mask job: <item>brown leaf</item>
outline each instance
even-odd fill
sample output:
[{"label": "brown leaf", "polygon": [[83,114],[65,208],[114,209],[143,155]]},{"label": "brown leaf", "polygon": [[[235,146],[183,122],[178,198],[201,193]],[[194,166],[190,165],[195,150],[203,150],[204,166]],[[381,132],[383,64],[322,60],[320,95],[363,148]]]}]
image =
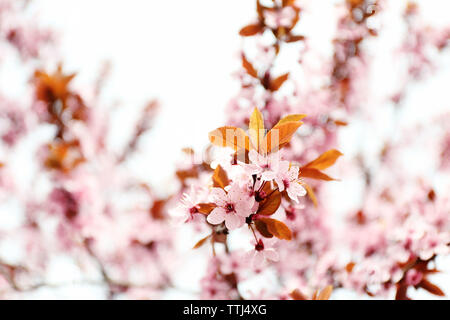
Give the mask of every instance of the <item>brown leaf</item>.
[{"label": "brown leaf", "polygon": [[311,168],[307,168],[303,167],[304,168],[301,168],[299,173],[299,177],[303,177],[315,179],[319,180],[332,181],[336,179],[332,178],[331,177],[316,169]]},{"label": "brown leaf", "polygon": [[150,209],[150,213],[153,218],[157,220],[161,220],[165,218],[164,211],[165,206],[168,200],[169,199],[158,199],[154,201],[151,208]]},{"label": "brown leaf", "polygon": [[299,289],[297,289],[293,290],[290,294],[290,297],[294,300],[308,300],[306,296],[301,293]]},{"label": "brown leaf", "polygon": [[242,36],[252,36],[259,33],[263,30],[264,26],[259,23],[255,23],[257,24],[251,24],[244,27],[239,31],[239,34]]},{"label": "brown leaf", "polygon": [[225,126],[212,131],[209,134],[209,139],[211,143],[217,146],[224,147],[231,147],[236,151],[240,149],[244,149],[249,150],[249,139],[247,135],[243,129],[229,126]]},{"label": "brown leaf", "polygon": [[348,124],[348,122],[341,120],[334,120],[334,124],[338,126],[347,126]]},{"label": "brown leaf", "polygon": [[325,287],[318,295],[316,300],[328,300],[330,297],[333,290],[333,286],[329,285],[330,286]]},{"label": "brown leaf", "polygon": [[260,221],[266,224],[267,228],[268,231],[274,236],[280,239],[285,240],[291,240],[292,238],[292,233],[290,229],[282,222],[278,220],[269,218],[261,218],[256,221]]},{"label": "brown leaf", "polygon": [[283,84],[288,78],[289,77],[289,73],[286,73],[274,79],[270,82],[270,85],[269,90],[273,91],[277,91]]},{"label": "brown leaf", "polygon": [[264,136],[265,135],[264,120],[262,115],[260,111],[255,107],[249,121],[249,134],[252,144],[258,152],[260,142]]},{"label": "brown leaf", "polygon": [[268,216],[274,214],[278,209],[281,203],[281,197],[282,199],[281,193],[277,190],[270,192],[270,195],[260,202],[257,214],[262,215],[266,215]]},{"label": "brown leaf", "polygon": [[212,177],[213,183],[213,187],[218,187],[223,189],[227,186],[229,185],[229,180],[226,171],[219,165],[218,165],[215,170]]},{"label": "brown leaf", "polygon": [[334,149],[326,151],[317,158],[304,166],[303,168],[312,168],[320,170],[323,170],[333,165],[339,157],[343,155],[342,153],[337,150]]},{"label": "brown leaf", "polygon": [[349,273],[351,273],[355,265],[355,263],[354,262],[350,262],[346,265],[345,270]]},{"label": "brown leaf", "polygon": [[285,39],[286,42],[290,43],[304,40],[306,38],[302,35],[287,35]]},{"label": "brown leaf", "polygon": [[214,203],[200,203],[196,205],[197,208],[200,213],[208,215],[215,207],[216,209],[216,204]]},{"label": "brown leaf", "polygon": [[267,224],[259,219],[260,220],[255,220],[255,224],[256,228],[260,233],[263,236],[267,238],[272,238],[273,236],[268,230]]},{"label": "brown leaf", "polygon": [[306,190],[309,197],[313,203],[316,208],[318,205],[317,199],[313,190],[309,185],[303,182],[302,184],[305,189]]},{"label": "brown leaf", "polygon": [[253,66],[247,59],[243,53],[242,56],[242,65],[243,67],[249,75],[255,78],[258,78],[258,74],[256,70]]},{"label": "brown leaf", "polygon": [[432,294],[439,296],[445,296],[444,292],[437,286],[430,282],[426,279],[422,279],[422,280],[417,286],[422,288],[426,290]]},{"label": "brown leaf", "polygon": [[209,235],[201,239],[194,245],[193,249],[197,249],[204,245],[205,244],[207,239],[210,238],[211,235]]},{"label": "brown leaf", "polygon": [[291,114],[287,116],[286,116],[279,120],[275,126],[271,129],[276,128],[277,128],[282,124],[287,122],[298,121],[299,121],[306,117],[306,115],[304,114]]},{"label": "brown leaf", "polygon": [[302,125],[302,121],[287,121],[270,130],[266,135],[263,140],[260,146],[260,150],[261,150],[265,153],[270,153],[277,150],[281,148],[285,145],[290,142],[290,140],[299,127]]}]

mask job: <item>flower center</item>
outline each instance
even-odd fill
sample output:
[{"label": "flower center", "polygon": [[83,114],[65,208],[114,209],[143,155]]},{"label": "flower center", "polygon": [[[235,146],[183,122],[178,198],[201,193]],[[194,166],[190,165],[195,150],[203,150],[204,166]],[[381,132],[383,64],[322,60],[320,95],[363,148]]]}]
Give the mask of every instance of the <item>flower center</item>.
[{"label": "flower center", "polygon": [[225,209],[227,213],[233,212],[235,211],[234,204],[232,203],[228,203],[227,205],[226,203]]},{"label": "flower center", "polygon": [[191,207],[189,210],[189,213],[192,215],[196,213],[198,213],[198,209],[194,206],[195,207]]},{"label": "flower center", "polygon": [[284,188],[287,189],[288,189],[290,184],[289,180],[285,179],[284,181],[283,179]]}]

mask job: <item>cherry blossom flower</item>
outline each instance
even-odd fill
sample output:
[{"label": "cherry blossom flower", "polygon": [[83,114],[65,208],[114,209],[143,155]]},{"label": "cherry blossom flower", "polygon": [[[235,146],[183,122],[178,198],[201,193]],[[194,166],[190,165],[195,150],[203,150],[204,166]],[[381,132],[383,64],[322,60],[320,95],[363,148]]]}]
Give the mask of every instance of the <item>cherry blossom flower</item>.
[{"label": "cherry blossom flower", "polygon": [[274,241],[268,240],[263,241],[262,239],[259,239],[252,250],[247,253],[248,256],[251,260],[253,265],[256,269],[260,269],[265,266],[268,261],[272,261],[275,262],[279,260],[279,256],[277,252],[273,246],[275,243]]},{"label": "cherry blossom flower", "polygon": [[295,16],[295,12],[293,8],[289,6],[276,10],[271,11],[267,11],[265,15],[265,21],[268,26],[275,29],[279,27],[288,27],[292,24],[292,20],[293,20]]},{"label": "cherry blossom flower", "polygon": [[225,221],[225,226],[231,230],[241,227],[245,222],[245,218],[252,214],[251,210],[254,204],[254,198],[248,196],[248,193],[240,187],[238,183],[234,183],[228,188],[227,192],[220,188],[213,188],[211,191],[211,195],[212,201],[218,206],[213,209],[207,218],[208,222],[214,225],[220,224]]},{"label": "cherry blossom flower", "polygon": [[277,174],[274,179],[278,186],[280,192],[286,190],[289,197],[293,200],[298,203],[298,197],[304,196],[306,195],[306,191],[302,185],[298,177],[299,175],[299,167],[290,165],[289,161],[280,161]]},{"label": "cherry blossom flower", "polygon": [[278,152],[267,155],[263,155],[259,154],[256,150],[250,150],[249,155],[249,160],[252,162],[246,166],[247,169],[250,174],[254,174],[261,175],[261,179],[264,181],[270,181],[276,178],[279,170],[280,160],[280,156]]}]

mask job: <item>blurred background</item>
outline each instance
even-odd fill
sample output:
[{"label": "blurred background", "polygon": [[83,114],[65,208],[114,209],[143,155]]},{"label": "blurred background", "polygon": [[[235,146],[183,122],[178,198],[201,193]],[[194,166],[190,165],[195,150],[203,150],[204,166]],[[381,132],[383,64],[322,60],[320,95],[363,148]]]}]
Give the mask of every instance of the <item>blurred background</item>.
[{"label": "blurred background", "polygon": [[[0,86],[10,99],[27,102],[26,93],[23,89],[30,81],[29,70],[34,68],[55,69],[57,62],[61,62],[66,73],[77,73],[71,84],[75,90],[89,96],[93,96],[91,84],[97,81],[103,69],[109,71],[97,101],[110,112],[110,125],[106,142],[110,149],[119,153],[128,142],[142,111],[152,99],[157,99],[159,107],[150,131],[139,140],[136,153],[131,156],[124,165],[124,171],[147,182],[154,197],[164,197],[177,190],[178,186],[173,174],[182,157],[181,148],[190,147],[201,153],[208,144],[208,132],[226,123],[226,108],[230,100],[239,91],[240,85],[236,75],[241,65],[240,51],[245,44],[238,31],[255,18],[255,1],[245,0],[144,1],[134,0],[59,1],[29,0],[25,18],[38,21],[39,25],[54,31],[56,47],[44,53],[49,59],[24,66],[20,58],[4,58],[8,52],[0,54]],[[450,55],[448,51],[434,58],[435,69],[425,80],[411,84],[403,103],[406,107],[402,109],[402,125],[409,127],[428,121],[445,112],[449,112]],[[371,87],[382,95],[395,92],[400,85],[394,75],[396,71],[391,54],[407,31],[399,18],[404,7],[400,2],[390,1],[390,18],[382,20],[389,31],[380,34],[377,42],[366,44],[372,60]],[[60,256],[47,268],[46,275],[53,285],[40,287],[23,294],[27,298],[105,298],[105,289],[101,286],[77,281],[83,278],[79,265],[66,257]],[[177,263],[171,271],[175,287],[164,291],[162,298],[196,298],[199,290],[199,282],[206,267],[206,260],[200,253],[189,250],[198,238],[194,231],[181,229],[175,238],[173,252],[178,252]],[[332,41],[335,35],[337,22],[336,7],[341,1],[315,1],[314,5],[306,5],[299,32],[311,40],[307,43],[317,55],[308,62],[319,70],[322,62],[332,55]],[[338,149],[346,155],[354,156],[361,144],[365,144],[365,151],[369,156],[389,130],[393,115],[381,109],[373,121],[376,129],[369,131],[364,123],[353,123],[340,132]],[[326,207],[332,209],[336,220],[350,210],[356,209],[358,201],[348,195],[362,193],[360,177],[344,176],[346,171],[343,165],[331,172],[342,180],[326,186],[326,193],[331,195]],[[31,145],[46,140],[51,133],[46,129],[37,131],[12,154],[10,149],[2,147],[0,155],[9,160],[15,180],[23,184],[32,183],[39,168],[30,164]],[[443,28],[450,25],[449,15],[450,3],[444,0],[424,0],[416,1],[420,7],[422,22],[435,28]],[[416,172],[421,171],[430,177],[438,193],[448,193],[450,185],[449,177],[435,175],[424,168],[434,161],[418,148],[406,155],[407,171]],[[22,223],[21,214],[11,214],[23,210],[15,203],[2,198],[0,225],[4,231],[12,230]],[[0,253],[4,260],[12,262],[21,255],[9,236],[1,236]],[[448,258],[439,260],[440,270],[447,270],[435,278],[445,293],[450,294],[450,264]],[[287,52],[277,67],[279,71],[288,69],[296,58],[297,52]],[[336,298],[366,298],[345,290],[336,291]],[[427,293],[415,292],[413,298],[431,298]],[[421,143],[425,143],[434,137],[432,131]],[[57,286],[68,279],[76,284]],[[371,101],[375,109],[379,101]],[[248,286],[257,286],[253,281]]]}]

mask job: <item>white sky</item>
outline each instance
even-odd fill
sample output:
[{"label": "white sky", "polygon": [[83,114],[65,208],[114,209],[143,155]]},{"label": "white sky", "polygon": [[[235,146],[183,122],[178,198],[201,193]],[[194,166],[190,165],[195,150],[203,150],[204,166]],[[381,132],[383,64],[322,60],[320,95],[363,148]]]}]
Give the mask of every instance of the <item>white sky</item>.
[{"label": "white sky", "polygon": [[[151,99],[156,98],[161,102],[161,111],[154,128],[141,144],[145,152],[130,164],[130,170],[137,170],[155,186],[164,183],[163,189],[167,188],[173,173],[175,162],[182,147],[193,146],[200,149],[207,144],[207,133],[225,122],[224,107],[239,88],[239,83],[232,78],[232,73],[239,68],[238,50],[242,44],[238,32],[241,27],[254,19],[254,0],[174,0],[170,1],[114,0],[83,1],[79,0],[34,0],[41,21],[59,31],[61,35],[60,45],[65,67],[70,71],[80,72],[75,84],[87,88],[95,78],[104,61],[110,61],[113,67],[111,77],[104,93],[105,103],[122,102],[119,110],[114,120],[116,124],[112,139],[114,145],[120,145],[129,133],[130,126],[141,108]],[[424,14],[432,19],[435,24],[449,23],[448,13],[450,8],[450,0],[425,0]],[[325,22],[332,23],[329,10],[325,10],[321,21],[305,19],[303,27],[325,36],[329,30]],[[431,82],[414,98],[418,103],[425,102],[430,95],[443,90]],[[337,195],[345,190],[345,184],[333,187]],[[413,108],[414,112],[411,118],[421,118],[421,111]],[[316,0],[318,6],[327,7],[324,3]],[[373,48],[379,52],[383,52],[383,48]],[[437,84],[446,83],[440,78]],[[328,48],[329,43],[325,43],[323,48]],[[99,293],[91,292],[94,297]],[[77,292],[71,291],[71,297]]]}]

